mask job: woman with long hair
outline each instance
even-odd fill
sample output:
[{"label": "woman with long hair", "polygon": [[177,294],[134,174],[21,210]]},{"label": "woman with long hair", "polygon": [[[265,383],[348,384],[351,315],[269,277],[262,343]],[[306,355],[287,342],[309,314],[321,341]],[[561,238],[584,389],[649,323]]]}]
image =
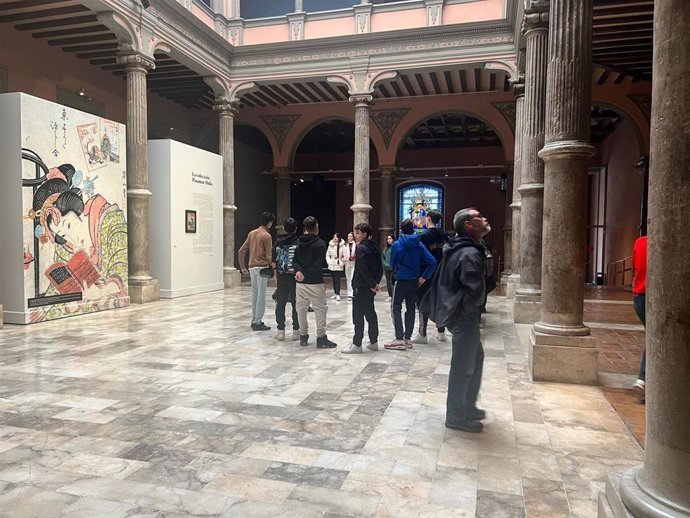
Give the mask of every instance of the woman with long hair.
[{"label": "woman with long hair", "polygon": [[334,295],[331,296],[331,299],[340,300],[340,289],[341,279],[347,258],[346,246],[344,247],[338,233],[335,233],[329,243],[326,257],[328,269],[331,273],[333,284]]},{"label": "woman with long hair", "polygon": [[392,249],[391,247],[395,239],[393,234],[388,234],[386,240],[386,245],[381,254],[383,263],[388,295],[386,302],[388,302],[391,300],[393,291],[392,270],[390,264],[390,258]]}]

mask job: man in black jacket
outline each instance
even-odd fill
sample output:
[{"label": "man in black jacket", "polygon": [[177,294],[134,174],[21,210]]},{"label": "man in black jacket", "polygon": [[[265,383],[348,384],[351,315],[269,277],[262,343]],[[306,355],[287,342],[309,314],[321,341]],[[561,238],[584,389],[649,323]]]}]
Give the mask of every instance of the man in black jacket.
[{"label": "man in black jacket", "polygon": [[317,329],[317,348],[334,348],[338,345],[329,340],[326,335],[326,325],[327,305],[323,271],[326,266],[326,260],[327,244],[318,237],[319,228],[317,219],[309,215],[303,220],[304,233],[299,239],[299,243],[294,255],[293,266],[295,271],[297,311],[299,323],[300,345],[308,346],[308,325],[307,314],[310,304],[314,311]]},{"label": "man in black jacket", "polygon": [[440,326],[446,326],[452,334],[452,355],[447,400],[446,427],[469,432],[480,432],[483,428],[481,421],[485,416],[485,412],[475,406],[481,382],[484,354],[480,338],[480,313],[484,298],[485,255],[480,242],[486,227],[482,217],[476,209],[470,208],[457,212],[454,217],[454,226],[457,233],[443,248],[443,259],[429,291],[422,302],[422,309]]},{"label": "man in black jacket", "polygon": [[295,251],[299,242],[299,238],[295,233],[297,225],[293,218],[287,218],[284,223],[285,234],[278,236],[273,249],[273,260],[275,264],[277,275],[276,305],[275,314],[278,331],[275,338],[280,341],[285,340],[285,326],[286,320],[285,311],[288,301],[292,307],[292,323],[293,329],[292,338],[293,342],[299,339],[299,327],[296,309],[296,288],[295,273],[293,263]]},{"label": "man in black jacket", "polygon": [[378,320],[374,305],[374,297],[379,290],[379,286],[383,273],[380,251],[376,243],[372,239],[372,229],[370,225],[365,223],[359,223],[354,230],[354,237],[357,244],[355,252],[356,256],[354,273],[352,280],[352,286],[354,294],[352,310],[352,315],[354,327],[354,337],[351,345],[341,350],[342,354],[356,354],[362,352],[362,343],[364,332],[364,323],[365,317],[368,324],[369,343],[367,348],[373,351],[378,351]]}]

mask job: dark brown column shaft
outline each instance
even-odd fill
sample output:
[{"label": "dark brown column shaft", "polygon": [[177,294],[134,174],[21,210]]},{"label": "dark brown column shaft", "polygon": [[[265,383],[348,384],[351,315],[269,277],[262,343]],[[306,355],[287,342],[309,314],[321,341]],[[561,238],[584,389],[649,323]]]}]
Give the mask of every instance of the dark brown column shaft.
[{"label": "dark brown column shaft", "polygon": [[386,238],[388,234],[392,234],[395,229],[395,200],[394,175],[396,170],[396,166],[380,166],[380,215],[379,238],[379,244],[381,248],[386,247]]},{"label": "dark brown column shaft", "polygon": [[592,0],[559,0],[551,3],[550,13],[545,148],[538,154],[545,161],[544,182],[544,208],[542,274],[542,317],[534,326],[535,331],[548,334],[581,336],[589,334],[589,329],[583,325],[587,164],[595,150],[589,143],[589,133],[591,101],[591,68]]},{"label": "dark brown column shaft", "polygon": [[291,190],[290,179],[291,169],[282,167],[274,169],[276,173],[276,205],[277,209],[276,222],[276,230],[282,233],[284,220],[291,216]]},{"label": "dark brown column shaft", "polygon": [[370,177],[369,173],[370,155],[370,129],[369,125],[370,111],[370,104],[373,99],[373,95],[359,95],[350,97],[350,102],[355,103],[355,148],[354,171],[354,199],[351,208],[353,212],[353,225],[369,222],[369,212],[372,208],[370,204]]},{"label": "dark brown column shaft", "polygon": [[524,134],[522,142],[522,163],[521,182],[518,190],[521,197],[520,282],[516,292],[516,300],[521,296],[527,296],[534,300],[541,295],[542,232],[544,195],[544,165],[538,154],[544,143],[544,130],[548,40],[548,13],[542,10],[548,8],[542,6],[540,11],[530,9],[525,15],[526,58],[524,109]]},{"label": "dark brown column shaft", "polygon": [[649,183],[649,239],[646,296],[646,334],[647,369],[645,461],[643,466],[625,474],[621,484],[623,501],[635,517],[690,517],[690,350],[690,241],[687,236],[690,219],[690,125],[687,120],[690,109],[690,11],[686,0],[666,0],[654,2],[654,50]]}]

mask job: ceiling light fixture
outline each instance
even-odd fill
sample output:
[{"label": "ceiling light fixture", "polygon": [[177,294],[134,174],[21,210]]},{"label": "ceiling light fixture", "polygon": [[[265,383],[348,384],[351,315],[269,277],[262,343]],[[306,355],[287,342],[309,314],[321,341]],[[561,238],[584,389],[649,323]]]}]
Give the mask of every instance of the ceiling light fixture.
[{"label": "ceiling light fixture", "polygon": [[85,89],[83,88],[81,88],[78,94],[79,96],[84,97],[86,94]]}]

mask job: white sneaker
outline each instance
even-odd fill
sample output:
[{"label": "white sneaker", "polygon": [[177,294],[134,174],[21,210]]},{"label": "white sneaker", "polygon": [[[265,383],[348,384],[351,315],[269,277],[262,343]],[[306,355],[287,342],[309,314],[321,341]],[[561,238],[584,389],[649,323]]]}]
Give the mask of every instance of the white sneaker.
[{"label": "white sneaker", "polygon": [[360,345],[359,347],[354,344],[350,344],[350,345],[342,349],[341,348],[341,353],[344,354],[361,354],[362,352],[362,348]]},{"label": "white sneaker", "polygon": [[414,336],[414,337],[411,342],[417,344],[428,344],[428,338],[418,333]]},{"label": "white sneaker", "polygon": [[632,387],[638,394],[641,398],[643,401],[645,398],[645,381],[641,379],[637,379],[634,383]]},{"label": "white sneaker", "polygon": [[408,339],[404,339],[404,345],[405,345],[407,349],[414,349],[413,342],[412,340]]},{"label": "white sneaker", "polygon": [[336,301],[340,301],[341,299],[340,295],[336,295],[335,298]]},{"label": "white sneaker", "polygon": [[335,298],[339,296],[335,294],[330,297],[331,300],[335,299],[337,299]]},{"label": "white sneaker", "polygon": [[367,346],[368,349],[372,351],[377,351],[379,350],[378,343],[372,343],[370,342]]},{"label": "white sneaker", "polygon": [[446,340],[446,335],[444,331],[438,331],[436,337],[437,340],[441,342],[447,341]]},{"label": "white sneaker", "polygon": [[300,335],[299,330],[293,330],[291,340],[294,341],[299,341],[300,339]]},{"label": "white sneaker", "polygon": [[275,336],[275,339],[279,341],[284,341],[285,339],[285,331],[283,330],[278,330],[278,331]]}]

